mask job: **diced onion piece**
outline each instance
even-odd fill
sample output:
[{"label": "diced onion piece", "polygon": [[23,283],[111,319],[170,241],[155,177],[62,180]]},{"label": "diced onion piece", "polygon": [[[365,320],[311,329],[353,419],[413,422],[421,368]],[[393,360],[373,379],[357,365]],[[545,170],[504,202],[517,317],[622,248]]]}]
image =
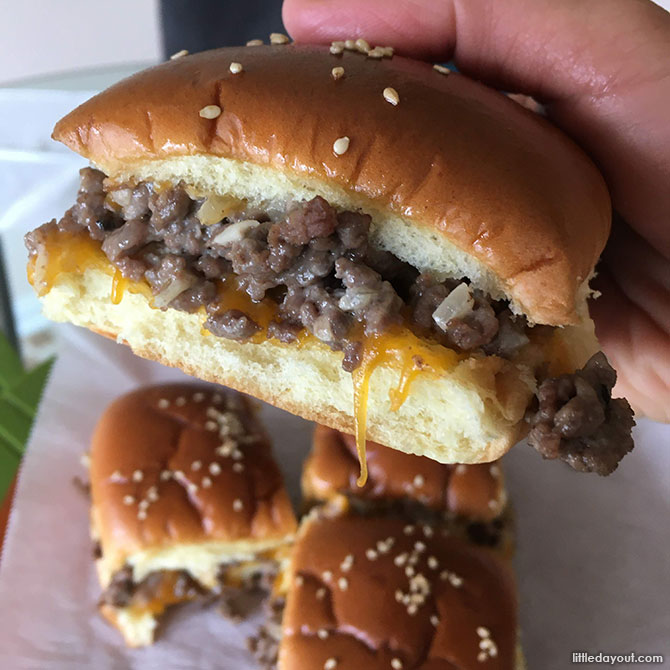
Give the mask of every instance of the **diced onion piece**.
[{"label": "diced onion piece", "polygon": [[153,298],[154,306],[160,308],[167,307],[171,301],[178,297],[181,293],[190,288],[197,282],[197,278],[189,273],[184,273],[174,278],[172,282]]},{"label": "diced onion piece", "polygon": [[376,291],[364,288],[357,289],[348,289],[344,295],[340,299],[337,306],[344,311],[355,311],[367,307],[377,294]]},{"label": "diced onion piece", "polygon": [[51,288],[46,281],[48,266],[48,253],[46,249],[46,245],[40,245],[38,248],[32,270],[32,282],[39,296],[41,296]]},{"label": "diced onion piece", "polygon": [[244,208],[246,201],[230,195],[210,195],[205,200],[200,207],[196,215],[202,225],[211,225],[219,222],[227,216]]},{"label": "diced onion piece", "polygon": [[530,341],[525,332],[516,329],[506,322],[502,322],[497,336],[498,342],[498,348],[502,355],[509,356],[513,355],[526,345]]},{"label": "diced onion piece", "polygon": [[110,202],[120,208],[124,208],[130,205],[133,191],[131,188],[122,188],[107,192],[106,198],[107,202]]},{"label": "diced onion piece", "polygon": [[458,318],[462,318],[472,311],[474,304],[474,300],[469,286],[465,283],[461,283],[454,289],[449,294],[442,302],[433,313],[432,317],[436,324],[444,331],[446,331],[447,325],[452,319]]},{"label": "diced onion piece", "polygon": [[312,327],[313,333],[320,341],[329,342],[335,339],[332,329],[332,325],[330,319],[325,315],[321,315],[315,319]]},{"label": "diced onion piece", "polygon": [[221,246],[242,240],[250,230],[259,225],[259,221],[251,219],[248,219],[227,225],[222,232],[217,235],[212,241],[213,244],[221,245]]}]

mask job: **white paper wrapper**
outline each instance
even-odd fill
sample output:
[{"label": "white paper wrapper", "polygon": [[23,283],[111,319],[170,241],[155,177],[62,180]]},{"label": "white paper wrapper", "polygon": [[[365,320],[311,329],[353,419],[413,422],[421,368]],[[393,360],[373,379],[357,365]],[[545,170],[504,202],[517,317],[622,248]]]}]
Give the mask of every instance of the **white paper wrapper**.
[{"label": "white paper wrapper", "polygon": [[[191,606],[176,609],[161,630],[157,644],[148,649],[126,650],[118,633],[97,616],[95,605],[99,594],[93,567],[87,521],[88,501],[72,483],[73,476],[85,476],[79,458],[86,449],[94,424],[106,405],[118,395],[140,385],[184,378],[178,372],[135,358],[128,349],[72,327],[62,327],[63,347],[47,388],[22,469],[0,569],[0,669],[138,668],[145,669],[187,668],[241,670],[255,667],[245,648],[245,639],[254,629],[255,621],[236,627],[212,610],[206,612]],[[609,478],[574,473],[560,464],[545,462],[530,449],[519,445],[505,460],[510,492],[518,518],[518,570],[524,646],[531,670],[564,670],[571,666],[571,651],[661,653],[670,661],[670,448],[670,427],[640,420],[636,433],[636,450],[626,458],[618,471]],[[263,412],[294,499],[298,496],[300,463],[308,447],[312,425],[268,406]]]}]

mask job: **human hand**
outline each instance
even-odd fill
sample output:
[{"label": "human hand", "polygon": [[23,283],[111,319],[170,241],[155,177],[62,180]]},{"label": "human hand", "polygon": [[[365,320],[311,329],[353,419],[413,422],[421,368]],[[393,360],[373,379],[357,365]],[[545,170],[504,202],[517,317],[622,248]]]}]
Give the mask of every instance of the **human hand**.
[{"label": "human hand", "polygon": [[391,45],[402,55],[439,62],[453,59],[463,73],[500,89],[531,95],[545,105],[548,117],[579,143],[591,156],[607,179],[615,208],[626,223],[616,222],[593,284],[603,295],[590,305],[600,343],[619,375],[615,393],[627,397],[636,410],[658,420],[670,421],[670,14],[648,0],[393,0],[284,0],[284,24],[297,42],[329,43],[333,40],[362,37],[374,45]]}]

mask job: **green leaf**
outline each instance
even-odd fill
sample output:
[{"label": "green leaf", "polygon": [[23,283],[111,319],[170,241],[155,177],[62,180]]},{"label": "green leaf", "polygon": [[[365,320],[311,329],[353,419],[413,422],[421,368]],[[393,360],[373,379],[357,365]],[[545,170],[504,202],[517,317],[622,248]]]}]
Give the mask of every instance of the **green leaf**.
[{"label": "green leaf", "polygon": [[2,437],[0,437],[0,498],[4,500],[7,491],[10,487],[20,463],[20,457],[14,453],[12,449],[5,443]]},{"label": "green leaf", "polygon": [[19,380],[24,373],[24,370],[20,359],[17,353],[12,347],[6,337],[0,332],[0,391],[6,390]]},{"label": "green leaf", "polygon": [[23,375],[11,388],[10,396],[12,400],[20,405],[30,414],[31,418],[35,416],[47,378],[53,364],[53,360],[48,360]]},{"label": "green leaf", "polygon": [[29,372],[25,371],[18,356],[2,333],[0,333],[0,500],[2,500],[15,475],[19,465],[52,363],[51,360],[39,365]]},{"label": "green leaf", "polygon": [[0,436],[7,444],[17,456],[21,455],[28,437],[32,421],[32,417],[17,409],[16,406],[5,397],[0,397]]}]

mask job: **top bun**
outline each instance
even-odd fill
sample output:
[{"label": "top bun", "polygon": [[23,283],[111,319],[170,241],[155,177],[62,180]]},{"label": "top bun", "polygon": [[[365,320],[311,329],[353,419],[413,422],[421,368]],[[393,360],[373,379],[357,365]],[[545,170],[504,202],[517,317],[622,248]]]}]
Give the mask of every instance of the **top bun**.
[{"label": "top bun", "polygon": [[[555,325],[576,324],[586,316],[587,281],[608,237],[611,213],[609,195],[603,179],[586,154],[548,122],[500,93],[458,74],[441,74],[428,64],[398,57],[375,59],[354,51],[333,56],[326,47],[288,45],[227,48],[184,56],[132,76],[87,101],[56,124],[54,136],[117,180],[180,181],[203,192],[227,193],[253,201],[312,197],[318,193],[338,208],[363,209],[372,216],[372,241],[409,263],[440,278],[465,276],[493,297],[510,299],[513,311],[526,314],[531,322]],[[215,118],[202,118],[199,111],[214,104],[223,111]],[[349,137],[348,149],[339,156],[333,149],[336,139]],[[382,95],[387,86],[396,90],[400,102],[393,104]],[[339,65],[345,74],[336,80],[330,71]],[[230,62],[241,63],[242,72],[232,73]]]}]

